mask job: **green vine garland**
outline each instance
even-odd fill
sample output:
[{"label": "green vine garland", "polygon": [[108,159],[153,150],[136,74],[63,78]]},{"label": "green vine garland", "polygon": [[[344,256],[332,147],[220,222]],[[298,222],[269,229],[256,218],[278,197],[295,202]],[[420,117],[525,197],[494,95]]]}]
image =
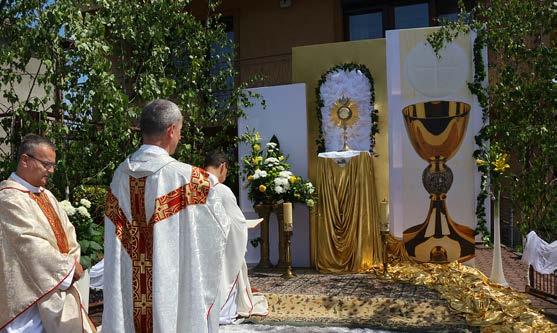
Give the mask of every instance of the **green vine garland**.
[{"label": "green vine garland", "polygon": [[[475,137],[476,144],[479,148],[473,152],[474,158],[485,155],[485,147],[484,143],[489,140],[487,129],[488,129],[489,107],[488,97],[483,84],[486,78],[485,66],[482,53],[487,44],[485,30],[479,30],[475,39],[473,47],[474,79],[472,83],[468,83],[468,87],[471,93],[476,96],[482,110],[482,118],[483,124],[481,129]],[[477,234],[481,233],[484,242],[489,243],[492,241],[490,232],[487,227],[487,223],[485,202],[489,197],[489,173],[488,168],[484,165],[478,165],[478,169],[481,174],[480,191],[477,197],[476,211],[477,225],[475,232]]]},{"label": "green vine garland", "polygon": [[375,98],[374,83],[373,78],[368,68],[364,65],[353,63],[346,63],[338,65],[331,68],[321,76],[316,89],[317,103],[317,116],[319,124],[319,134],[316,141],[317,147],[317,152],[320,153],[325,151],[325,141],[323,133],[321,108],[325,105],[320,93],[320,88],[325,81],[328,74],[339,70],[348,71],[358,70],[362,72],[370,82],[370,86],[371,98],[370,96],[371,115],[370,152],[373,152],[375,145],[375,134],[379,133],[378,124],[378,110],[374,108]]},{"label": "green vine garland", "polygon": [[[484,83],[486,76],[485,65],[482,53],[487,44],[487,35],[485,29],[476,29],[476,38],[474,42],[473,49],[474,77],[473,82],[468,82],[468,88],[471,93],[477,97],[480,106],[482,110],[482,119],[483,125],[479,132],[475,137],[475,142],[478,147],[473,153],[473,158],[477,158],[486,154],[485,147],[485,143],[489,141],[488,130],[489,108],[489,102],[488,97]],[[491,244],[491,233],[487,227],[487,223],[485,202],[489,197],[489,171],[487,166],[483,165],[478,165],[478,170],[481,174],[480,191],[477,197],[476,209],[477,225],[475,231],[475,235],[482,233],[482,240],[487,244]],[[449,24],[448,30],[445,26],[439,31],[431,35],[426,38],[438,56],[440,51],[446,43],[449,43],[461,33],[468,33],[472,30],[466,25],[464,30],[458,29],[458,25]],[[460,17],[465,17],[462,12]]]}]

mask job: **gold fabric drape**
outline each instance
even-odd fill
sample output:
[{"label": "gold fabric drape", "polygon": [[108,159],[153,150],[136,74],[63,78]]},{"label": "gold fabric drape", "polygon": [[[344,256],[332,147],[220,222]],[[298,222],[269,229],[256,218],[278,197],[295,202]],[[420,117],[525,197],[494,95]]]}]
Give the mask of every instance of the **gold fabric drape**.
[{"label": "gold fabric drape", "polygon": [[[464,316],[469,325],[481,328],[481,332],[489,333],[494,332],[522,333],[547,332],[557,332],[557,326],[550,321],[541,313],[532,307],[529,300],[523,293],[491,283],[487,277],[477,269],[455,262],[448,264],[418,263],[401,262],[389,266],[389,274],[394,281],[426,286],[439,292],[442,298],[446,300],[454,311]],[[377,274],[382,275],[381,271],[376,270]]]},{"label": "gold fabric drape", "polygon": [[348,159],[345,166],[339,166],[332,158],[318,158],[317,188],[319,195],[317,214],[311,229],[311,251],[315,266],[319,271],[335,273],[346,272],[362,272],[370,269],[372,265],[382,262],[382,248],[379,218],[379,204],[376,192],[374,173],[373,158],[367,153],[362,153],[358,156]]}]

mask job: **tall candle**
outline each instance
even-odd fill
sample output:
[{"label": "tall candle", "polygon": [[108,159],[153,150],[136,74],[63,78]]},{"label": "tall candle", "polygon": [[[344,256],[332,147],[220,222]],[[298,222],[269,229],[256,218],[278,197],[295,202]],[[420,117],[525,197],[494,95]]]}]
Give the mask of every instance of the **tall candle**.
[{"label": "tall candle", "polygon": [[388,200],[384,199],[380,202],[379,211],[379,216],[380,228],[383,232],[389,230],[388,225],[388,208],[389,210],[388,204]]},{"label": "tall candle", "polygon": [[293,224],[292,213],[292,203],[288,202],[284,202],[286,203],[283,203],[283,210],[284,230],[286,231],[292,231]]}]

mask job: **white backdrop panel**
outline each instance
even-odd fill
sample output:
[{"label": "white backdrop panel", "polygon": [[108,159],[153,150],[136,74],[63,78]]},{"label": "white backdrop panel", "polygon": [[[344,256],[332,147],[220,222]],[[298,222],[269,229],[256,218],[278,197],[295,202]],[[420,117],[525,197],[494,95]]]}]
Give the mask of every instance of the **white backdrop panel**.
[{"label": "white backdrop panel", "polygon": [[[402,238],[403,231],[412,226],[423,222],[426,216],[429,203],[428,193],[422,185],[421,174],[427,163],[420,158],[412,147],[406,132],[401,111],[406,106],[415,103],[433,100],[454,100],[469,103],[471,107],[469,122],[465,137],[457,153],[447,164],[456,176],[453,184],[447,195],[447,204],[449,213],[456,222],[474,228],[476,224],[475,207],[477,195],[479,191],[480,176],[476,168],[472,154],[475,148],[474,136],[478,133],[482,125],[482,113],[477,99],[466,89],[457,90],[458,87],[465,87],[467,80],[471,77],[471,69],[467,67],[470,73],[461,77],[452,77],[452,79],[460,81],[457,88],[445,91],[441,89],[435,90],[442,95],[434,96],[427,96],[417,91],[411,98],[405,97],[404,88],[405,83],[401,79],[401,71],[406,71],[403,63],[406,58],[401,49],[401,40],[408,32],[404,30],[386,31],[387,47],[388,98],[389,112],[389,155],[391,160],[389,176],[390,180],[390,226],[392,234],[396,237]],[[468,61],[473,55],[471,49],[467,49],[463,55]],[[472,46],[475,37],[474,33],[467,36]],[[434,29],[427,29],[428,34]],[[426,46],[418,44],[417,48]]]},{"label": "white backdrop panel", "polygon": [[[246,110],[246,118],[239,119],[238,124],[239,135],[245,133],[247,128],[259,130],[262,138],[262,148],[268,142],[273,135],[277,136],[281,146],[281,150],[288,158],[293,173],[307,179],[308,175],[308,144],[306,98],[306,84],[292,84],[277,86],[253,88],[249,90],[261,95],[266,102],[265,110],[257,100],[253,100],[254,106]],[[309,212],[305,205],[295,204],[293,215],[294,220],[292,244],[292,251],[293,267],[309,267],[310,263],[309,256]],[[270,258],[272,263],[276,264],[278,260],[278,230],[276,217],[273,213],[270,223]],[[258,215],[254,212],[252,202],[248,199],[246,187],[240,186],[240,206],[247,218],[254,218]],[[248,251],[245,258],[248,263],[258,263],[260,255],[259,247],[255,248],[248,242]],[[251,148],[246,144],[240,144],[239,149],[239,155],[240,159],[249,153]],[[249,240],[260,236],[260,227],[249,230]],[[243,175],[240,175],[240,184],[244,184]]]}]

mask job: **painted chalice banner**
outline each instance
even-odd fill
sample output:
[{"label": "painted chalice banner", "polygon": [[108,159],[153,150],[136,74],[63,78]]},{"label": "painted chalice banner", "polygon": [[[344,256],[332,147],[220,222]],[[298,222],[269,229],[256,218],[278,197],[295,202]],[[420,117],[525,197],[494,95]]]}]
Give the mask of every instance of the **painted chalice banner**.
[{"label": "painted chalice banner", "polygon": [[404,121],[409,140],[417,154],[429,164],[422,172],[422,184],[430,195],[430,204],[425,221],[407,229],[403,233],[403,240],[407,251],[410,256],[421,262],[433,262],[444,263],[456,260],[468,260],[474,256],[474,231],[469,227],[459,224],[452,219],[448,211],[446,203],[447,195],[455,177],[460,175],[454,175],[450,167],[446,164],[457,152],[466,133],[470,109],[470,105],[462,102],[448,101],[432,101],[410,105],[402,110]]}]

